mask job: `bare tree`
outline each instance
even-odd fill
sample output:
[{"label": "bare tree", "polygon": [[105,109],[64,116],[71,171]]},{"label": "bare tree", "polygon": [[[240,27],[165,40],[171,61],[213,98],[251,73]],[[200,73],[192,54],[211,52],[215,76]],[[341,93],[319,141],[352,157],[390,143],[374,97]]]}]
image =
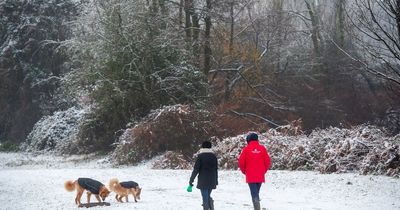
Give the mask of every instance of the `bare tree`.
[{"label": "bare tree", "polygon": [[[320,26],[320,17],[317,0],[305,0],[305,3],[307,7],[310,18],[311,24],[311,37],[313,45],[314,58],[317,64],[318,67],[321,62],[321,60],[320,62],[322,50],[322,45],[323,45]],[[316,68],[320,69],[319,67]]]},{"label": "bare tree", "polygon": [[356,37],[359,48],[365,53],[364,60],[356,59],[364,65],[367,71],[377,76],[385,79],[398,85],[400,85],[400,0],[384,0],[380,1],[366,0],[355,0],[351,8],[348,12],[349,19],[354,27],[358,29],[359,35]]},{"label": "bare tree", "polygon": [[336,43],[341,47],[343,48],[345,44],[345,20],[345,14],[346,0],[336,0],[335,11],[335,34],[334,38]]}]

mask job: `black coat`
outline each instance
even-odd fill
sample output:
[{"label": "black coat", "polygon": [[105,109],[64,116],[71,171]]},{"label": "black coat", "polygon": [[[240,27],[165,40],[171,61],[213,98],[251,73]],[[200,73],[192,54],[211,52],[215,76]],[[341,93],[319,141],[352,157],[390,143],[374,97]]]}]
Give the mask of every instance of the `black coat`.
[{"label": "black coat", "polygon": [[127,181],[123,182],[120,182],[120,185],[125,188],[128,188],[129,189],[138,187],[138,183],[137,183],[133,181]]},{"label": "black coat", "polygon": [[198,179],[197,186],[198,189],[215,189],[218,184],[218,164],[217,159],[214,153],[212,153],[210,149],[201,149],[199,154],[196,160],[190,179],[189,184],[192,185],[196,176],[198,175]]},{"label": "black coat", "polygon": [[93,194],[98,195],[101,187],[104,186],[101,182],[88,178],[78,178],[78,184],[83,188],[89,191]]}]

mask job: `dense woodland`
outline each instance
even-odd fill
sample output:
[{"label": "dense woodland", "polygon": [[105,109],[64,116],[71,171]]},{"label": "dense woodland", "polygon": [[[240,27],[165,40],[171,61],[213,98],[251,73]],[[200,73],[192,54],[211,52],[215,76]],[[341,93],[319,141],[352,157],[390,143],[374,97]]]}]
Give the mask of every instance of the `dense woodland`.
[{"label": "dense woodland", "polygon": [[[301,132],[310,133],[313,129],[334,126],[346,128],[365,123],[386,127],[393,135],[400,132],[400,0],[148,0],[81,0],[0,0],[0,140],[2,149],[16,149],[20,143],[32,140],[34,126],[40,119],[43,126],[51,126],[43,122],[55,116],[66,119],[68,110],[85,110],[82,118],[71,118],[61,130],[75,126],[73,140],[79,152],[112,151],[125,129],[142,123],[143,131],[152,125],[148,114],[164,106],[184,104],[197,111],[183,124],[193,123],[190,119],[211,123],[203,137],[198,133],[180,134],[179,138],[195,135],[199,142],[203,138],[234,136],[249,130],[264,131],[294,122]],[[37,149],[51,148],[53,143],[46,143]],[[168,132],[172,139],[175,133]]]}]

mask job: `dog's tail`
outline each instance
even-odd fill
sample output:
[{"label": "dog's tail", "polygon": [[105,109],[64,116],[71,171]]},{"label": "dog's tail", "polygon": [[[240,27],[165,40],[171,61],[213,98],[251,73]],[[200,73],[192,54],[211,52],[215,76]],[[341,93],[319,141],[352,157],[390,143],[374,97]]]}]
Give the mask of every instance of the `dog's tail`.
[{"label": "dog's tail", "polygon": [[119,184],[119,180],[116,178],[114,178],[110,180],[109,183],[110,190],[115,191],[115,186]]},{"label": "dog's tail", "polygon": [[70,192],[74,191],[75,189],[75,182],[77,181],[66,181],[64,184],[65,189]]}]

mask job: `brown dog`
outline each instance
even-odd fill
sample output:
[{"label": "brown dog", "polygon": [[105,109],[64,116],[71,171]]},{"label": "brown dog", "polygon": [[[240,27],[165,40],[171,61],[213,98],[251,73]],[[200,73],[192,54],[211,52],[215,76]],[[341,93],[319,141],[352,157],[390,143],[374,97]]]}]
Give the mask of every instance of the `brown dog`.
[{"label": "brown dog", "polygon": [[100,204],[101,203],[101,199],[104,201],[106,197],[110,194],[110,192],[103,184],[98,181],[88,178],[78,178],[77,180],[73,181],[66,181],[64,185],[66,190],[70,192],[74,191],[75,189],[77,190],[77,194],[75,199],[75,203],[79,205],[81,205],[81,199],[82,195],[85,190],[87,191],[87,202],[86,207],[89,207],[90,203],[90,198],[93,193]]},{"label": "brown dog", "polygon": [[128,202],[128,196],[130,192],[133,196],[136,203],[138,199],[140,201],[141,189],[136,182],[131,181],[123,182],[119,182],[118,179],[114,178],[110,180],[109,185],[110,189],[116,193],[117,194],[115,198],[120,202],[123,202],[122,199],[124,197],[126,198],[126,202]]}]

